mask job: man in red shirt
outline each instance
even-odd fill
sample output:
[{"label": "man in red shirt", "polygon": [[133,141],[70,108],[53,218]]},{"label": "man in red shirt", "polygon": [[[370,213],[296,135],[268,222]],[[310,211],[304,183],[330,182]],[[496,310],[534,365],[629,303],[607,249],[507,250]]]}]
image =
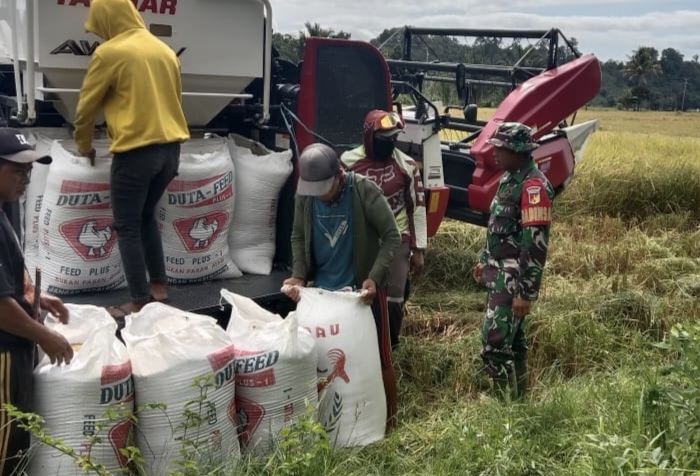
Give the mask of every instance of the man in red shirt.
[{"label": "man in red shirt", "polygon": [[389,271],[388,295],[391,344],[393,349],[398,345],[400,332],[404,315],[405,292],[409,275],[416,275],[423,271],[425,251],[427,244],[427,226],[423,184],[419,169],[415,161],[395,147],[397,137],[406,125],[397,113],[380,110],[372,110],[366,115],[363,131],[363,145],[342,155],[341,160],[348,169],[367,177],[380,187],[395,217],[402,239],[402,246],[397,253]]}]

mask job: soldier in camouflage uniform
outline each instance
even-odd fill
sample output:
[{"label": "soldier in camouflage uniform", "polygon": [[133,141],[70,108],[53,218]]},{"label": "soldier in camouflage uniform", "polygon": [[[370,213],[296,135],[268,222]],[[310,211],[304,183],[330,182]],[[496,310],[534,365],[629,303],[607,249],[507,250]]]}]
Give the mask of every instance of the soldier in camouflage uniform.
[{"label": "soldier in camouflage uniform", "polygon": [[551,203],[554,197],[554,191],[548,180],[536,165],[530,152],[539,146],[532,141],[530,128],[520,123],[504,123],[499,126],[495,135],[488,142],[493,145],[496,164],[506,172],[500,181],[497,193],[491,205],[486,244],[473,273],[474,279],[488,287],[488,304],[482,331],[483,347],[481,353],[486,372],[494,381],[494,387],[501,397],[509,394],[512,400],[524,396],[527,391],[528,380],[527,369],[527,346],[524,328],[524,317],[529,314],[532,302],[537,299],[547,254],[551,219]]}]

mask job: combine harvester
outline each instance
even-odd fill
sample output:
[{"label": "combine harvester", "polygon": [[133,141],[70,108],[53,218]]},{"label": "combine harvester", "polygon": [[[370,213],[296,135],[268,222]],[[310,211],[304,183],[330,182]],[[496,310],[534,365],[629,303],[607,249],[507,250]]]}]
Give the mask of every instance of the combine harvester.
[{"label": "combine harvester", "polygon": [[[483,226],[487,222],[489,206],[502,172],[495,167],[491,146],[485,142],[501,121],[518,121],[537,128],[536,137],[542,145],[534,156],[559,192],[569,184],[589,136],[596,129],[597,121],[561,128],[565,120],[597,95],[602,81],[598,59],[587,54],[559,67],[556,62],[558,31],[445,30],[406,28],[403,60],[387,61],[378,49],[366,42],[336,39],[308,38],[300,65],[281,58],[272,46],[272,9],[268,0],[189,2],[174,0],[134,1],[149,30],[176,50],[182,63],[183,105],[193,136],[237,134],[258,141],[272,151],[293,150],[295,156],[312,142],[325,141],[343,151],[362,142],[362,122],[369,109],[400,109],[408,125],[399,145],[422,164],[428,209],[429,236],[434,236],[445,216]],[[91,55],[102,41],[84,30],[90,0],[0,0],[0,124],[24,128],[54,128],[69,137],[80,88]],[[171,304],[182,309],[223,318],[219,292],[222,287],[251,298],[269,310],[285,314],[294,304],[280,293],[281,282],[290,275],[290,241],[296,173],[296,169],[280,193],[277,207],[275,264],[271,273],[197,284],[172,285],[170,292]],[[549,65],[541,69],[499,66],[415,62],[410,59],[413,34],[495,36],[545,39],[551,41]],[[423,96],[416,78],[431,79],[426,71],[451,72],[461,97],[468,101],[467,89],[483,71],[503,75],[513,89],[489,122],[477,122],[472,105],[463,119],[453,117]],[[109,292],[64,296],[64,301],[108,306],[128,301],[126,288]],[[441,129],[467,131],[470,135],[461,141],[440,141]],[[395,101],[400,93],[409,93],[416,101],[416,107],[400,108]]]},{"label": "combine harvester", "polygon": [[[403,94],[410,97],[414,105],[402,108],[408,126],[402,149],[423,162],[425,185],[431,189],[430,202],[431,217],[429,234],[433,236],[444,216],[482,226],[488,222],[489,209],[503,172],[496,167],[493,156],[493,146],[486,143],[501,122],[521,122],[533,128],[540,146],[533,155],[540,168],[552,183],[557,194],[561,193],[572,180],[577,163],[581,160],[589,139],[598,128],[599,120],[574,125],[576,113],[600,92],[602,76],[599,62],[593,54],[581,55],[559,30],[501,30],[404,27],[401,60],[387,60],[391,72],[394,99]],[[532,46],[512,65],[463,64],[437,61],[425,62],[412,60],[415,39],[422,39],[423,34],[439,37],[506,38],[535,40],[547,50],[546,64],[536,67],[521,66],[537,50],[538,44]],[[472,103],[475,88],[484,86],[509,89],[509,93],[488,122],[477,120],[478,106]],[[425,97],[426,86],[432,82],[446,83],[454,86],[458,99],[465,102],[458,106],[444,106]],[[564,41],[574,59],[568,63],[560,64],[560,41]],[[447,137],[465,136],[456,140],[439,140],[438,131],[443,131]],[[455,117],[450,113],[456,109],[462,111],[462,117]]]}]

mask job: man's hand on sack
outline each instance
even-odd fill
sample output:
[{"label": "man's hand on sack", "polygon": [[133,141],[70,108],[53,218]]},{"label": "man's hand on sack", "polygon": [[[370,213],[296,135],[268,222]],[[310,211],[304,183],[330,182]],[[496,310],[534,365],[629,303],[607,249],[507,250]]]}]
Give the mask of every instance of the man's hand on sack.
[{"label": "man's hand on sack", "polygon": [[62,324],[68,324],[69,320],[69,312],[62,301],[58,298],[54,296],[44,295],[40,297],[40,305],[42,309],[48,312],[58,319]]},{"label": "man's hand on sack", "polygon": [[283,283],[283,287],[288,286],[289,288],[283,291],[287,296],[295,302],[299,302],[301,296],[299,292],[298,287],[306,287],[306,283],[305,279],[292,277],[287,279]]},{"label": "man's hand on sack", "polygon": [[375,281],[371,279],[367,279],[362,283],[362,287],[361,291],[365,291],[365,292],[362,298],[363,303],[367,305],[371,305],[376,297],[377,291],[377,286]]},{"label": "man's hand on sack", "polygon": [[88,158],[90,162],[90,165],[93,166],[95,165],[96,153],[96,151],[93,147],[89,152],[81,154],[83,155],[83,156]]},{"label": "man's hand on sack", "polygon": [[425,250],[415,250],[412,254],[410,262],[410,272],[411,276],[418,276],[423,272],[425,264]]},{"label": "man's hand on sack", "polygon": [[39,345],[49,358],[52,364],[69,364],[74,356],[74,350],[64,336],[48,328],[43,328],[44,332],[42,334],[37,340],[38,345]]},{"label": "man's hand on sack", "polygon": [[521,298],[514,298],[512,305],[514,317],[519,318],[524,318],[530,313],[531,307],[531,301],[526,300]]}]

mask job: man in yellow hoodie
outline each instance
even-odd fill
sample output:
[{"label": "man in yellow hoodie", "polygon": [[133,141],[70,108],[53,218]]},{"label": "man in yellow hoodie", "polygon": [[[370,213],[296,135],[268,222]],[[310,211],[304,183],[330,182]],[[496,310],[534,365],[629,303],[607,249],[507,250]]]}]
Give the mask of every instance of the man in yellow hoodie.
[{"label": "man in yellow hoodie", "polygon": [[[100,111],[104,111],[111,143],[110,151],[114,155],[111,171],[111,190],[114,221],[125,273],[132,301],[109,309],[116,318],[139,310],[151,300],[167,300],[167,282],[162,243],[155,215],[155,207],[172,179],[177,175],[181,143],[189,139],[189,132],[182,108],[182,92],[180,62],[173,50],[147,30],[144,22],[131,0],[92,0],[85,29],[105,39],[93,55],[81,89],[74,127],[74,138],[80,153],[94,162],[96,153],[92,146],[95,120]],[[145,276],[147,268],[151,285]]]}]

